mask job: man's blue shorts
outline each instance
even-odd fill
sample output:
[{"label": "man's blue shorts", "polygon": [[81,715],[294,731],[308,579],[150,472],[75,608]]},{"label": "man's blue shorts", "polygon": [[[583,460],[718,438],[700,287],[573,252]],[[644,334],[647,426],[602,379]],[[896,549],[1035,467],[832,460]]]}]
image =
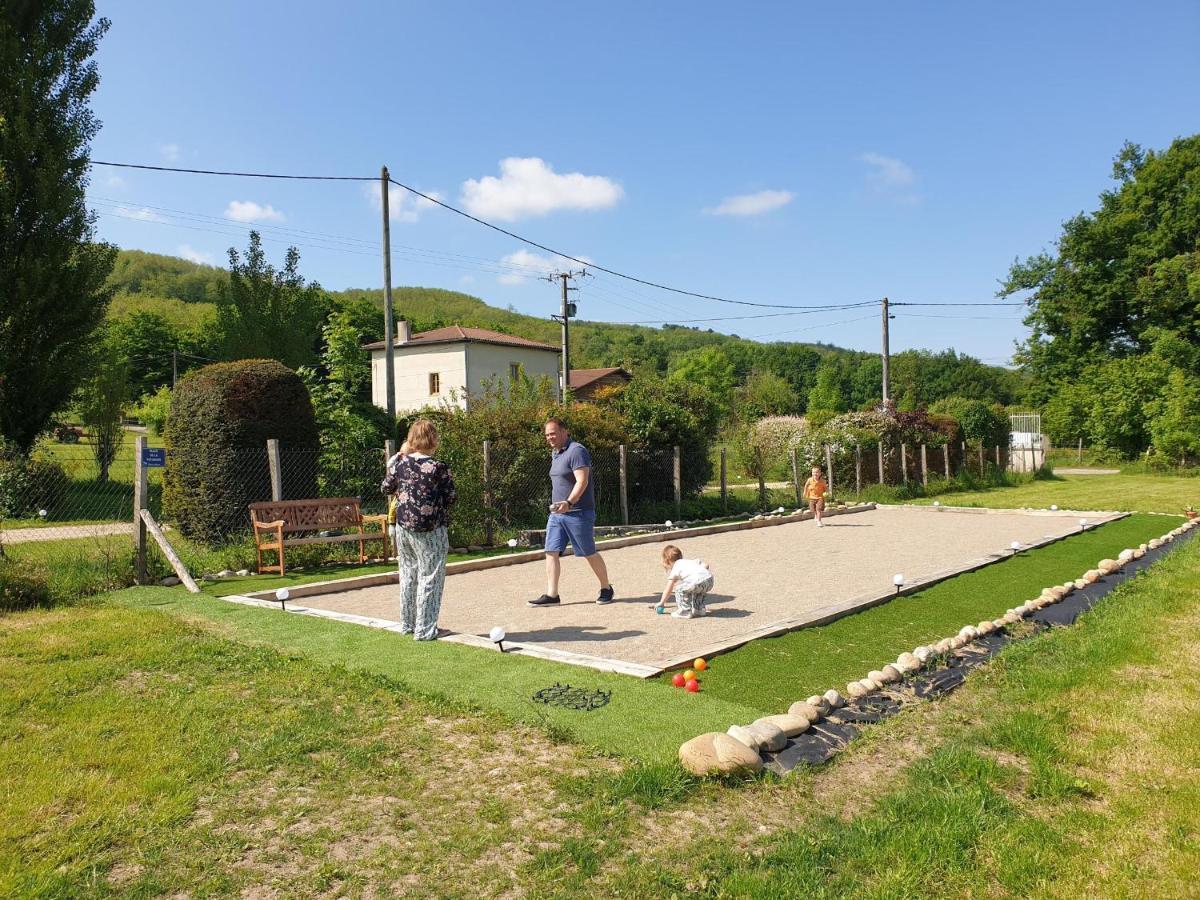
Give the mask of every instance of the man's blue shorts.
[{"label": "man's blue shorts", "polygon": [[596,516],[595,509],[589,510],[577,510],[567,513],[553,513],[549,515],[546,532],[545,551],[562,553],[566,548],[569,541],[577,557],[588,557],[596,553],[594,530]]}]

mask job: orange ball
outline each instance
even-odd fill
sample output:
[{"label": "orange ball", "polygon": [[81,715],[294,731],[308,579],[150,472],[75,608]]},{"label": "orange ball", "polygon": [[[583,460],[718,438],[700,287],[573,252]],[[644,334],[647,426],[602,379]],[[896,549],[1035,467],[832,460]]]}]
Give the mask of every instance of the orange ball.
[{"label": "orange ball", "polygon": [[700,691],[700,685],[698,680],[694,678],[686,681],[685,688],[686,692],[694,693]]},{"label": "orange ball", "polygon": [[696,674],[694,670],[688,668],[683,674],[685,682],[691,680],[696,680]]},{"label": "orange ball", "polygon": [[697,671],[703,671],[707,669],[708,665],[704,658],[697,658],[694,662],[694,669]]}]

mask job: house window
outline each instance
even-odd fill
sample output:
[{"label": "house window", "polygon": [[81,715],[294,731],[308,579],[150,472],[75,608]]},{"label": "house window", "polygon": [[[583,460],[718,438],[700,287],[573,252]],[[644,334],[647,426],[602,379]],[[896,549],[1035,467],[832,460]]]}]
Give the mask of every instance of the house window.
[{"label": "house window", "polygon": [[429,374],[429,393],[431,396],[440,393],[440,374],[435,372]]},{"label": "house window", "polygon": [[519,380],[521,368],[519,363],[510,363],[510,381],[514,382]]}]

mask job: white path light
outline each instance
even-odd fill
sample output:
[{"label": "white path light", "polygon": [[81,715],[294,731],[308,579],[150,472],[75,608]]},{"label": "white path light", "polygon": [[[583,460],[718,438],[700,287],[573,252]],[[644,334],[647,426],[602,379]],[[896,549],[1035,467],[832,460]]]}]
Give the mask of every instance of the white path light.
[{"label": "white path light", "polygon": [[1051,504],[1050,509],[1052,511],[1057,511],[1059,507],[1055,504]]},{"label": "white path light", "polygon": [[897,593],[904,584],[905,580],[903,574],[898,573],[893,576],[892,581]]},{"label": "white path light", "polygon": [[1085,529],[1087,525],[1088,521],[1086,518],[1082,518],[1079,520],[1079,524],[1081,531]]},{"label": "white path light", "polygon": [[48,514],[47,510],[43,508],[39,510],[38,514],[42,519],[46,518]]},{"label": "white path light", "polygon": [[511,538],[506,542],[507,546],[511,548],[515,548],[518,542],[515,538]]},{"label": "white path light", "polygon": [[1013,540],[1010,546],[1015,556],[1020,550],[1021,546],[1019,541]]},{"label": "white path light", "polygon": [[281,604],[281,609],[286,609],[286,602],[290,597],[290,593],[289,589],[285,587],[277,590],[275,594],[276,598]]},{"label": "white path light", "polygon": [[489,633],[490,640],[497,645],[501,653],[504,653],[503,642],[506,637],[506,630],[501,626],[494,626]]}]

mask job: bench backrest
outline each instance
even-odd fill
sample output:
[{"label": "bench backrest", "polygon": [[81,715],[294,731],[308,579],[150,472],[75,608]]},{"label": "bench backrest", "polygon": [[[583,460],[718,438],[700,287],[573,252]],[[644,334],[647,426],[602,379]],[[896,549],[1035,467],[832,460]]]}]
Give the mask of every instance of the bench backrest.
[{"label": "bench backrest", "polygon": [[283,532],[316,531],[356,526],[362,523],[361,506],[359,498],[332,498],[257,502],[249,505],[252,520],[257,523],[283,520],[284,524],[282,528]]}]

